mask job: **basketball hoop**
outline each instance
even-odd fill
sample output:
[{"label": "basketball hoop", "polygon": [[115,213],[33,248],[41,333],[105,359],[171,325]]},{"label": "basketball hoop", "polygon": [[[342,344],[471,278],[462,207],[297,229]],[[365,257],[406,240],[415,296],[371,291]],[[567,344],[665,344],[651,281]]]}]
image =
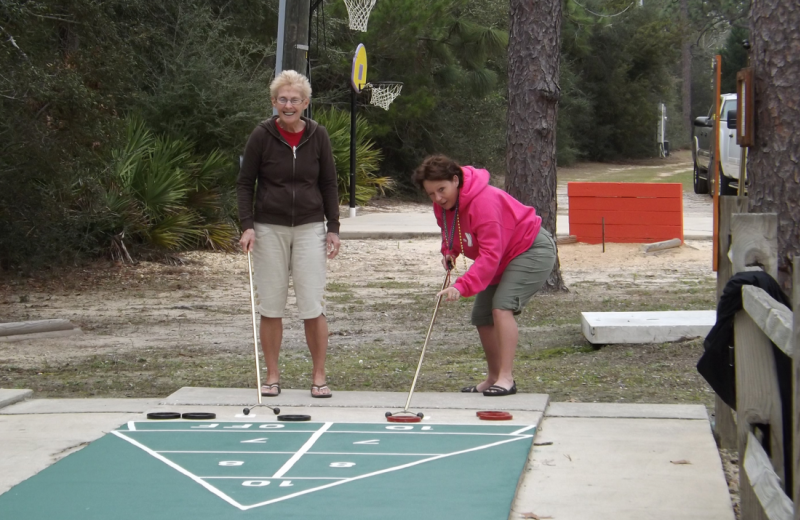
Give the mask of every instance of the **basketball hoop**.
[{"label": "basketball hoop", "polygon": [[376,1],[377,0],[343,0],[347,9],[349,17],[349,29],[365,32],[367,29],[369,15]]},{"label": "basketball hoop", "polygon": [[403,82],[389,81],[381,81],[365,85],[370,91],[370,104],[381,107],[385,110],[388,110],[391,104],[400,93],[403,86]]}]

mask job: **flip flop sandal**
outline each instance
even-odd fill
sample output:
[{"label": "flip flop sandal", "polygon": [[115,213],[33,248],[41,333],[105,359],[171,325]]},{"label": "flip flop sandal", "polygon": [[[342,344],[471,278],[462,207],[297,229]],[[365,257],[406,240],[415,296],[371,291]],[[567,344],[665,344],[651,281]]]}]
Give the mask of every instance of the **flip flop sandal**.
[{"label": "flip flop sandal", "polygon": [[[268,397],[277,397],[281,392],[281,388],[279,383],[275,383],[269,384],[262,385],[261,390],[261,395]],[[277,389],[277,393],[273,393],[273,389]]]},{"label": "flip flop sandal", "polygon": [[471,386],[463,387],[460,391],[460,392],[465,393],[479,393],[481,392],[477,389],[477,385],[473,385],[475,386]]},{"label": "flip flop sandal", "polygon": [[509,389],[496,385],[493,385],[483,391],[483,396],[503,396],[515,394],[517,393],[517,389],[514,381],[511,388]]},{"label": "flip flop sandal", "polygon": [[[332,397],[332,393],[322,394],[323,389],[328,389],[329,393],[331,391],[325,382],[323,385],[313,385],[312,383],[311,390],[311,398],[328,398]],[[315,394],[315,389],[318,394]]]}]

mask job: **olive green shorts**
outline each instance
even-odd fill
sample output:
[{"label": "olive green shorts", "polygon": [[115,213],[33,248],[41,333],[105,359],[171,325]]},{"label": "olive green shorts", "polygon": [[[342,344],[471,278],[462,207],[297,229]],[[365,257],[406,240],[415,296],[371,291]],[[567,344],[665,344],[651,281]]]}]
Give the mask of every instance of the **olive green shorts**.
[{"label": "olive green shorts", "polygon": [[475,326],[494,325],[492,309],[512,310],[514,315],[518,315],[536,292],[543,287],[554,267],[556,256],[556,248],[554,240],[551,234],[543,228],[541,228],[531,247],[513,259],[506,268],[499,283],[495,285],[490,285],[484,290],[476,295],[471,317],[471,323]]}]

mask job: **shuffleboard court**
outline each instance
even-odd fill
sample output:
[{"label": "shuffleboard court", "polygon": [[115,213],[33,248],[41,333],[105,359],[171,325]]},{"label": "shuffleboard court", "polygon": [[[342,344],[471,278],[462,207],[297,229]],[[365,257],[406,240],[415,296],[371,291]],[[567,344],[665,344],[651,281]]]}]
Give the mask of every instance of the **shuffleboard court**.
[{"label": "shuffleboard court", "polygon": [[507,520],[518,482],[535,435],[535,425],[505,424],[447,424],[313,423],[190,421],[128,423],[0,495],[0,518],[79,520],[102,519],[126,520],[188,518],[198,519],[305,518],[322,515],[330,519],[440,519],[442,518]]}]

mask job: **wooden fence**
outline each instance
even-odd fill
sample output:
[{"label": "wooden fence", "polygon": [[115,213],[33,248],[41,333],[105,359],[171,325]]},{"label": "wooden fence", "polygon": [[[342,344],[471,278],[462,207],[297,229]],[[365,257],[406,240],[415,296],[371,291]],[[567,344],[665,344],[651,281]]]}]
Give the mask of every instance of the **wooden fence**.
[{"label": "wooden fence", "polygon": [[[758,287],[744,286],[742,290],[743,309],[737,313],[734,324],[736,388],[736,413],[717,398],[715,429],[722,447],[737,448],[739,452],[741,519],[800,520],[800,482],[800,256],[794,259],[793,296],[794,313]],[[777,214],[746,214],[747,200],[743,197],[720,197],[718,298],[731,275],[747,270],[761,269],[777,280]],[[787,356],[790,370],[792,404],[782,402],[776,358],[784,356],[773,351],[772,343]]]}]

